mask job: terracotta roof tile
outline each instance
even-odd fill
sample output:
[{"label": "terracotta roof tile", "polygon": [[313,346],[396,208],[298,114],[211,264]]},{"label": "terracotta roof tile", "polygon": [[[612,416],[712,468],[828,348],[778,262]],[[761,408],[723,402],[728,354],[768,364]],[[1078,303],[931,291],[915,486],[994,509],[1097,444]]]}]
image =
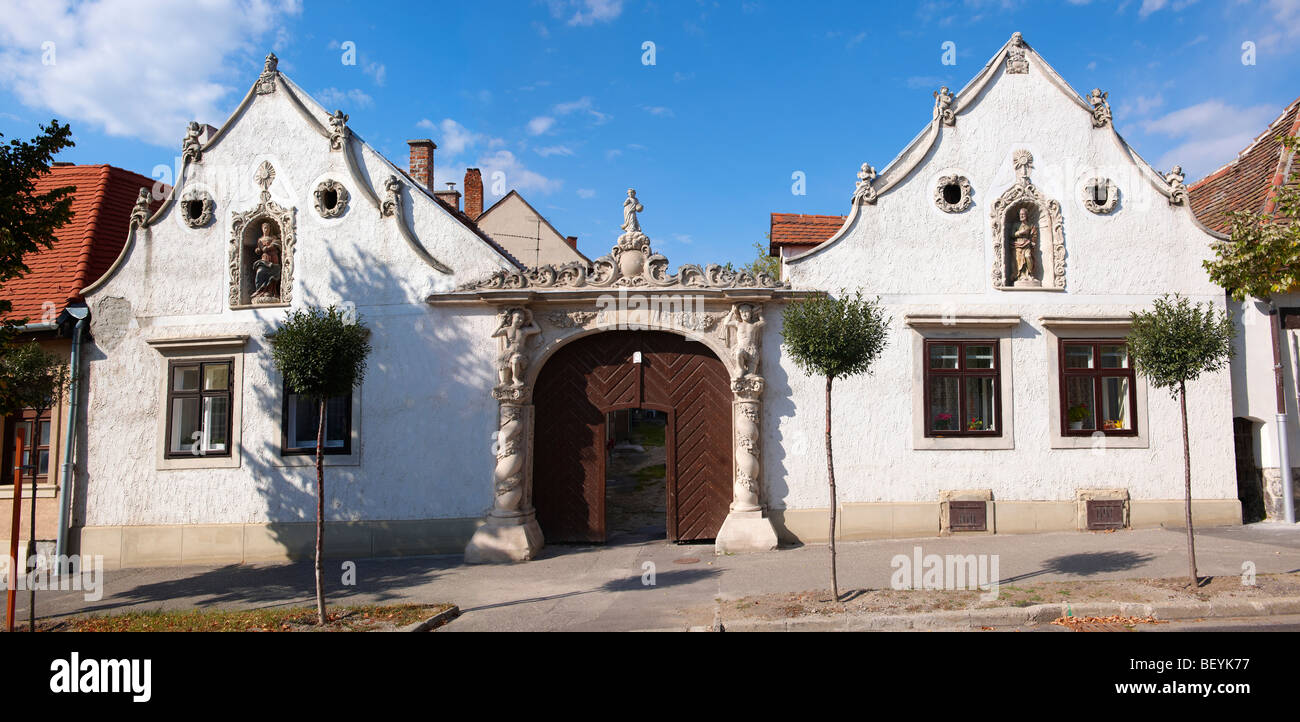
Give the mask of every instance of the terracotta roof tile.
[{"label": "terracotta roof tile", "polygon": [[830,238],[844,223],[846,216],[830,215],[815,215],[780,213],[772,213],[769,251],[770,255],[777,255],[781,246],[806,246],[810,248]]},{"label": "terracotta roof tile", "polygon": [[1287,175],[1291,161],[1290,155],[1281,144],[1281,137],[1295,134],[1300,127],[1300,98],[1291,103],[1273,123],[1232,161],[1189,187],[1191,207],[1202,223],[1214,230],[1225,233],[1230,230],[1226,213],[1233,211],[1272,212],[1271,201],[1275,194],[1275,189]]},{"label": "terracotta roof tile", "polygon": [[[111,165],[56,165],[36,182],[36,191],[42,193],[69,185],[76,189],[71,193],[73,217],[55,233],[54,245],[25,257],[30,272],[7,283],[0,291],[0,295],[13,303],[12,318],[27,318],[29,323],[40,323],[46,302],[53,304],[54,313],[59,313],[69,301],[79,300],[81,290],[95,281],[111,266],[125,244],[131,211],[140,188],[153,188],[153,179]],[[154,211],[162,203],[155,200]]]}]

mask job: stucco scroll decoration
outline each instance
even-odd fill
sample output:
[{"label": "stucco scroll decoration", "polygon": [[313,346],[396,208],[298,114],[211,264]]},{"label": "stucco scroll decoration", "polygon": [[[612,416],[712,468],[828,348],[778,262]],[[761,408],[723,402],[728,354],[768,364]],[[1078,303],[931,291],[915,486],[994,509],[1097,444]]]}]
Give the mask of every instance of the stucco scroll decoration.
[{"label": "stucco scroll decoration", "polygon": [[575,311],[571,312],[557,311],[551,311],[546,314],[546,319],[551,325],[561,329],[580,328],[585,328],[597,318],[599,312],[593,311]]},{"label": "stucco scroll decoration", "polygon": [[1108,93],[1100,91],[1098,88],[1094,88],[1089,95],[1088,101],[1092,107],[1092,125],[1097,128],[1105,127],[1112,119],[1112,113],[1107,99]]},{"label": "stucco scroll decoration", "polygon": [[210,194],[201,190],[189,190],[181,199],[180,208],[182,220],[188,227],[197,229],[207,226],[211,221],[214,215],[215,204]]},{"label": "stucco scroll decoration", "polygon": [[498,384],[493,390],[493,396],[500,401],[523,401],[527,396],[527,389],[524,381],[530,360],[528,345],[531,339],[541,333],[541,329],[536,323],[531,310],[524,307],[509,307],[499,313],[497,327],[491,337],[499,339],[499,352],[497,360]]},{"label": "stucco scroll decoration", "polygon": [[328,118],[329,136],[330,147],[332,151],[339,151],[344,149],[348,130],[346,123],[350,117],[341,110],[337,110]]},{"label": "stucco scroll decoration", "polygon": [[[992,280],[994,287],[1007,288],[1014,282],[1016,286],[1046,286],[1059,289],[1065,287],[1065,254],[1063,224],[1059,202],[1045,197],[1032,182],[1030,176],[1033,165],[1032,155],[1027,150],[1017,150],[1012,157],[1018,180],[993,203],[990,211],[994,246]],[[1037,265],[1035,254],[1036,249],[1043,260],[1043,282],[1034,277]],[[1038,230],[1045,224],[1050,234],[1050,243],[1040,243]],[[1007,269],[1007,260],[1013,248],[1016,252],[1016,267],[1010,275]],[[1050,271],[1051,284],[1046,283]]]},{"label": "stucco scroll decoration", "polygon": [[291,300],[296,239],[295,222],[296,209],[284,207],[272,200],[270,189],[276,176],[273,165],[265,161],[257,169],[254,180],[260,188],[259,203],[250,210],[232,214],[229,260],[229,303],[231,307],[271,303],[288,304]]},{"label": "stucco scroll decoration", "polygon": [[140,188],[137,198],[133,206],[129,221],[129,227],[142,228],[147,227],[150,216],[150,205],[151,197],[149,189],[145,188]]},{"label": "stucco scroll decoration", "polygon": [[1185,176],[1180,165],[1175,165],[1171,171],[1165,175],[1165,180],[1169,187],[1169,201],[1171,205],[1183,205],[1188,199],[1188,191],[1185,185]]},{"label": "stucco scroll decoration", "polygon": [[1006,74],[1027,74],[1029,69],[1029,64],[1026,56],[1026,52],[1022,34],[1019,32],[1015,32],[1012,37],[1006,60]]},{"label": "stucco scroll decoration", "polygon": [[199,138],[201,131],[201,127],[199,123],[191,120],[188,124],[185,136],[182,143],[182,159],[186,162],[201,162],[202,158],[202,147]]},{"label": "stucco scroll decoration", "polygon": [[[935,189],[935,202],[940,209],[948,213],[958,213],[964,211],[972,205],[972,188],[969,180],[963,176],[957,175],[950,176],[944,176],[939,179]],[[956,186],[959,190],[959,196],[957,202],[949,202],[945,196],[945,189],[950,186]]]},{"label": "stucco scroll decoration", "polygon": [[458,290],[503,289],[513,290],[526,288],[557,289],[622,287],[673,288],[784,288],[788,285],[765,273],[754,274],[713,264],[702,267],[694,264],[682,264],[674,274],[668,274],[669,261],[666,257],[653,251],[649,237],[641,231],[638,215],[645,208],[630,188],[624,204],[624,230],[609,254],[596,259],[590,263],[573,262],[557,265],[551,264],[520,270],[499,270],[485,277],[460,285]]},{"label": "stucco scroll decoration", "polygon": [[[1084,186],[1082,199],[1084,207],[1089,211],[1096,214],[1105,214],[1111,212],[1117,205],[1119,193],[1117,186],[1108,178],[1092,178]],[[1104,193],[1104,201],[1098,201],[1099,189]]]},{"label": "stucco scroll decoration", "polygon": [[278,57],[273,53],[269,53],[266,57],[264,63],[264,69],[260,76],[256,84],[256,90],[257,94],[267,94],[275,92],[276,88],[276,77],[278,73]]},{"label": "stucco scroll decoration", "polygon": [[854,192],[852,201],[855,205],[874,204],[877,198],[877,191],[873,188],[872,183],[876,177],[876,171],[869,163],[863,163],[857,176],[858,180]]},{"label": "stucco scroll decoration", "polygon": [[[315,209],[321,218],[335,218],[340,216],[346,211],[351,196],[343,185],[334,179],[326,179],[320,182],[313,193]],[[332,192],[333,204],[328,201]]]},{"label": "stucco scroll decoration", "polygon": [[934,112],[934,118],[940,120],[944,125],[951,126],[955,126],[955,113],[953,109],[954,97],[948,87],[944,86],[938,91],[934,92],[935,103]]}]

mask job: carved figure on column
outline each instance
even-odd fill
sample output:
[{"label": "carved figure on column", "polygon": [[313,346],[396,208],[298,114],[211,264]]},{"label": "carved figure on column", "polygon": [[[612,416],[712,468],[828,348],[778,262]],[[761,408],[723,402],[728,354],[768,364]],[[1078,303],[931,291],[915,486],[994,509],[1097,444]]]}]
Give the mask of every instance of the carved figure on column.
[{"label": "carved figure on column", "polygon": [[519,511],[524,494],[523,476],[524,470],[524,415],[522,407],[514,404],[501,404],[500,409],[499,429],[497,437],[496,462],[493,481],[496,501],[494,511],[499,517],[503,513],[509,515]]},{"label": "carved figure on column", "polygon": [[733,403],[734,415],[733,420],[735,448],[734,452],[735,464],[735,477],[733,487],[733,501],[729,510],[745,512],[761,510],[760,490],[761,486],[760,435],[760,402],[756,400],[743,400]]},{"label": "carved figure on column", "polygon": [[500,314],[498,327],[491,336],[501,339],[501,349],[498,360],[499,383],[493,393],[499,398],[522,398],[525,374],[529,361],[527,345],[530,338],[542,331],[535,322],[531,310],[522,307],[508,308]]},{"label": "carved figure on column", "polygon": [[724,328],[735,330],[734,343],[732,350],[737,376],[742,378],[757,377],[760,361],[759,350],[761,335],[765,322],[761,317],[758,308],[751,303],[735,304],[724,321]]}]

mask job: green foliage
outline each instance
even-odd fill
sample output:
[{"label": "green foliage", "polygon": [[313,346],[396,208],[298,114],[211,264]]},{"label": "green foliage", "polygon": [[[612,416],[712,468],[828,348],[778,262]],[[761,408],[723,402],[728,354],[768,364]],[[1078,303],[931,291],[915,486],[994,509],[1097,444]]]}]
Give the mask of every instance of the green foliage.
[{"label": "green foliage", "polygon": [[[69,127],[53,119],[49,126],[41,126],[42,133],[30,141],[13,140],[7,145],[0,145],[0,285],[28,272],[23,257],[43,247],[49,248],[55,239],[54,232],[71,218],[72,187],[56,188],[40,195],[35,192],[36,180],[49,171],[54,155],[65,148],[73,146]],[[6,315],[12,307],[8,301],[0,300],[0,315]]]},{"label": "green foliage", "polygon": [[280,328],[268,335],[272,349],[272,358],[276,368],[283,376],[288,386],[297,393],[318,401],[350,393],[352,388],[362,382],[366,371],[366,359],[372,350],[368,340],[369,332],[360,322],[331,305],[328,309],[310,308],[290,311]]},{"label": "green foliage", "polygon": [[[1263,300],[1270,300],[1277,294],[1285,293],[1300,284],[1300,224],[1295,222],[1300,216],[1300,168],[1278,190],[1275,212],[1271,215],[1250,211],[1236,211],[1228,213],[1230,240],[1214,242],[1211,246],[1217,258],[1202,262],[1213,282],[1227,290],[1236,301],[1243,301],[1247,295]],[[1283,145],[1293,152],[1300,148],[1300,139],[1294,137],[1283,138]]]},{"label": "green foliage", "polygon": [[[723,267],[729,271],[741,271],[757,277],[761,274],[765,274],[774,279],[781,279],[781,258],[768,255],[768,247],[761,242],[752,243],[756,253],[754,259],[738,268],[731,262],[727,262]],[[770,238],[770,232],[764,236]]]},{"label": "green foliage", "polygon": [[1185,297],[1166,295],[1155,301],[1153,311],[1134,312],[1131,317],[1131,328],[1127,339],[1132,366],[1155,386],[1176,393],[1183,383],[1196,379],[1203,373],[1221,370],[1227,364],[1233,353],[1234,328],[1227,312],[1216,311],[1211,303],[1193,304]]},{"label": "green foliage", "polygon": [[37,342],[32,341],[18,346],[6,355],[4,365],[0,369],[0,385],[9,390],[0,401],[0,414],[8,415],[27,408],[43,411],[51,409],[65,391],[68,384],[69,372],[67,361],[60,356],[46,353]]},{"label": "green foliage", "polygon": [[785,309],[782,334],[784,344],[798,367],[809,375],[820,375],[833,379],[847,377],[868,371],[887,344],[889,318],[884,315],[879,299],[863,300],[861,290],[851,296],[842,290],[839,298],[818,294],[792,303]]}]

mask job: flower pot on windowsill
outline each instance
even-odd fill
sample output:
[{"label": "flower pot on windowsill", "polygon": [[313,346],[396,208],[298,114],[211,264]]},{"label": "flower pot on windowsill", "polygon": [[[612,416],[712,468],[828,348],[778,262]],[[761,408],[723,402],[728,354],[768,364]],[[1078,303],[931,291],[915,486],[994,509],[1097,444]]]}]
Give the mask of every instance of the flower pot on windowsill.
[{"label": "flower pot on windowsill", "polygon": [[1068,427],[1071,431],[1083,430],[1084,421],[1070,421]]}]

